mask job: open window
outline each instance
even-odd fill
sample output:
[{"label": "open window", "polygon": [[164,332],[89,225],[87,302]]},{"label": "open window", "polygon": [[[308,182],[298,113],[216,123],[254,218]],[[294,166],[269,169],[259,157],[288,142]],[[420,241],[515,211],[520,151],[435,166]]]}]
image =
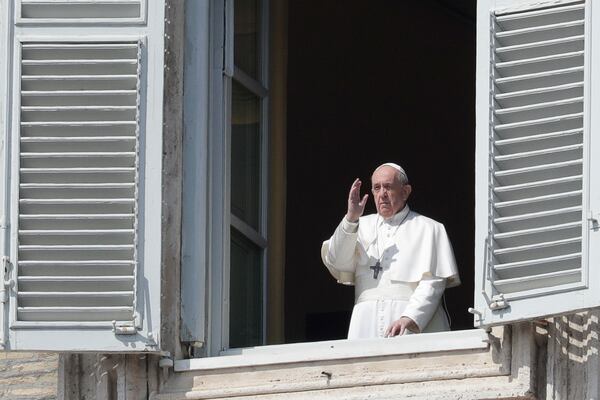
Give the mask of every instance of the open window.
[{"label": "open window", "polygon": [[[352,289],[334,285],[321,265],[317,250],[341,218],[349,182],[357,176],[368,183],[370,171],[382,161],[399,161],[407,170],[415,190],[410,202],[412,208],[445,223],[456,254],[464,286],[446,293],[454,328],[464,329],[473,325],[467,312],[475,288],[475,325],[490,325],[574,311],[597,305],[595,261],[599,188],[593,184],[598,150],[593,138],[598,116],[590,112],[594,107],[598,90],[593,84],[593,12],[588,1],[535,2],[477,2],[477,70],[473,71],[475,18],[453,1],[430,1],[377,8],[355,1],[336,5],[289,1],[283,15],[270,14],[270,79],[242,85],[263,109],[233,119],[230,98],[237,96],[235,89],[235,8],[250,4],[241,1],[230,3],[216,1],[203,10],[216,42],[206,41],[216,56],[208,61],[202,76],[208,88],[206,179],[209,214],[207,252],[206,286],[211,294],[210,315],[198,331],[210,327],[210,335],[189,337],[213,340],[232,327],[224,310],[231,306],[231,270],[231,227],[237,223],[231,212],[233,138],[228,133],[229,123],[242,121],[258,132],[269,96],[269,154],[266,209],[268,231],[257,232],[253,246],[267,251],[268,264],[262,282],[263,306],[263,336],[268,344],[343,338],[352,303]],[[229,346],[220,338],[209,347],[208,354],[217,354]],[[476,149],[472,89],[477,80]],[[219,23],[213,15],[223,15],[230,25]],[[253,47],[258,39],[249,30]],[[288,56],[278,63],[280,51]],[[264,158],[253,160],[263,166]]]},{"label": "open window", "polygon": [[[416,4],[394,4],[381,8],[357,1],[336,5],[301,1],[287,1],[287,12],[279,13],[281,3],[241,1],[186,5],[186,34],[189,39],[185,76],[186,116],[184,160],[182,340],[202,349],[199,354],[217,355],[231,346],[231,329],[239,330],[239,320],[232,321],[235,297],[244,298],[243,306],[251,310],[254,341],[239,342],[239,346],[344,339],[353,302],[353,288],[336,285],[321,262],[318,249],[343,216],[348,187],[357,175],[367,183],[373,169],[383,161],[397,161],[405,166],[416,190],[410,207],[444,223],[450,234],[461,269],[463,288],[448,291],[447,298],[455,330],[473,327],[467,309],[472,303],[474,156],[474,4],[464,8],[449,1],[429,1]],[[240,53],[253,51],[263,57],[245,66],[240,61]],[[254,212],[258,226],[240,215],[239,203]],[[233,249],[250,268],[236,268]],[[449,32],[443,38],[434,33],[434,25]],[[234,288],[238,278],[248,286]],[[253,279],[239,274],[254,271]],[[444,110],[432,118],[431,109]],[[236,139],[246,143],[236,149]]]}]

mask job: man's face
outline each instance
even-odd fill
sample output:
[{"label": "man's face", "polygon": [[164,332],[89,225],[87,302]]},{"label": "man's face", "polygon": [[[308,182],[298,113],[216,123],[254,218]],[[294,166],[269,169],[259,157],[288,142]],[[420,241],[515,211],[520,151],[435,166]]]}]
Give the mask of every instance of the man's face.
[{"label": "man's face", "polygon": [[411,186],[407,184],[403,185],[397,178],[396,170],[388,166],[384,166],[377,169],[372,176],[372,191],[378,214],[385,218],[390,218],[404,207],[411,192]]}]

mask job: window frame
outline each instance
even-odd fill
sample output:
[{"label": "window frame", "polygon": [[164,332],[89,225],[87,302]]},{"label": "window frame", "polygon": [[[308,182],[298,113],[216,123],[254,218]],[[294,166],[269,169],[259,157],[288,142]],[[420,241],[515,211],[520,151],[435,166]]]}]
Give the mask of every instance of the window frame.
[{"label": "window frame", "polygon": [[[225,162],[230,156],[231,133],[229,125],[231,106],[230,90],[232,81],[236,78],[236,69],[233,62],[232,0],[209,0],[210,39],[206,45],[206,53],[210,55],[208,122],[207,137],[209,162],[207,167],[208,191],[208,228],[206,236],[206,244],[209,254],[208,258],[207,313],[205,325],[210,331],[206,338],[207,345],[201,355],[206,356],[207,367],[218,361],[215,357],[221,355],[248,357],[247,365],[254,365],[247,349],[228,349],[228,315],[225,304],[230,299],[225,284],[229,276],[229,228],[235,224],[231,218],[228,187],[230,174],[229,165]],[[489,79],[481,76],[489,77],[489,60],[478,57],[477,62],[476,85],[479,98],[476,102],[478,125],[487,127],[489,115],[488,101],[489,89]],[[487,233],[488,211],[479,205],[487,203],[487,190],[476,190],[476,217],[485,216],[476,225],[477,231],[474,251],[477,259],[483,259],[483,239]],[[489,18],[490,12],[498,8],[520,11],[532,7],[524,0],[485,0],[478,4],[477,19]],[[518,320],[539,318],[541,308],[546,308],[554,297],[549,296],[548,301],[540,302],[535,299],[531,302],[532,312]],[[593,297],[600,298],[599,294],[582,300],[579,307],[568,310],[563,308],[558,312],[545,312],[544,315],[559,315],[591,307]],[[477,149],[476,170],[487,171],[488,150]],[[600,188],[590,187],[589,200],[592,210],[600,210]],[[599,239],[589,240],[589,259],[600,259],[600,246],[592,245]],[[487,187],[487,174],[477,174],[476,187]],[[485,279],[478,264],[475,269],[475,285]],[[284,344],[277,347],[277,352],[294,351],[296,345]],[[305,343],[314,349],[325,349],[328,342]],[[600,96],[592,94],[586,107],[591,108],[600,100]],[[477,44],[478,52],[489,52],[489,42]],[[548,2],[549,6],[574,3],[579,0],[562,0],[558,2]],[[590,170],[600,165],[600,161],[588,156]],[[597,280],[600,272],[590,268],[589,281]],[[262,346],[266,349],[262,353],[257,348],[255,353],[269,357],[271,346]],[[600,116],[591,116],[590,125],[600,126]],[[600,52],[593,53],[592,64],[600,63]],[[589,151],[593,153],[600,151],[600,144],[596,143]],[[504,325],[512,323],[499,319],[492,325]],[[476,328],[480,326],[479,316],[475,315],[474,321]],[[593,36],[600,26],[591,24]],[[268,108],[264,106],[262,112],[267,113],[264,118],[268,117]],[[476,285],[475,298],[481,297]],[[445,332],[449,339],[456,332]],[[588,89],[599,93],[599,87]],[[267,7],[263,4],[263,13],[267,14]],[[589,182],[595,178],[590,173]],[[267,216],[264,208],[262,219]],[[480,96],[485,93],[485,102]],[[485,32],[489,35],[488,28],[484,27]],[[476,314],[480,309],[472,309]],[[352,344],[356,341],[343,341]]]},{"label": "window frame", "polygon": [[[186,47],[184,94],[184,160],[182,253],[181,321],[182,327],[180,339],[196,349],[192,354],[216,356],[229,346],[229,312],[230,228],[235,227],[245,237],[262,248],[263,255],[261,269],[263,283],[262,294],[262,343],[266,342],[267,282],[266,272],[268,173],[268,118],[269,114],[268,91],[268,1],[261,1],[260,17],[262,21],[260,40],[262,48],[260,82],[255,81],[233,65],[233,0],[209,0],[186,4],[186,36],[197,38],[198,42],[188,41]],[[259,231],[255,230],[231,214],[230,198],[231,112],[232,102],[231,89],[233,80],[261,98],[261,147],[260,176],[261,182]],[[198,24],[199,19],[206,24]]]},{"label": "window frame", "polygon": [[[224,84],[223,92],[225,112],[226,167],[225,180],[225,218],[230,220],[225,233],[225,262],[223,266],[223,289],[222,298],[223,310],[221,345],[221,349],[229,349],[230,323],[230,300],[231,264],[230,260],[231,244],[231,228],[235,229],[261,251],[261,262],[262,300],[261,339],[262,345],[266,344],[267,322],[267,257],[268,237],[267,232],[268,218],[268,138],[269,96],[268,79],[269,75],[268,66],[269,55],[268,50],[269,37],[268,25],[269,15],[268,10],[269,0],[257,0],[259,7],[258,13],[259,21],[258,43],[259,47],[257,53],[259,60],[257,79],[251,77],[235,64],[234,55],[235,44],[234,31],[235,0],[225,0],[225,62],[223,74]],[[259,98],[260,172],[259,212],[258,229],[254,228],[232,213],[231,208],[231,183],[232,113],[233,101],[232,90],[234,82],[250,92]]]}]

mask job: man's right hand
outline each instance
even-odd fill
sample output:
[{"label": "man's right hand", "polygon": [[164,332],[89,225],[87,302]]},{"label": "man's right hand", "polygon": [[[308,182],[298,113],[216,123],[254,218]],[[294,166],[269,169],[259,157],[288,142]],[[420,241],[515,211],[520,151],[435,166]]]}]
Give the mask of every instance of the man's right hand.
[{"label": "man's right hand", "polygon": [[363,214],[366,203],[368,199],[368,194],[365,194],[361,200],[360,195],[361,180],[357,178],[352,185],[350,189],[348,200],[348,208],[346,218],[349,222],[357,222],[359,218]]}]

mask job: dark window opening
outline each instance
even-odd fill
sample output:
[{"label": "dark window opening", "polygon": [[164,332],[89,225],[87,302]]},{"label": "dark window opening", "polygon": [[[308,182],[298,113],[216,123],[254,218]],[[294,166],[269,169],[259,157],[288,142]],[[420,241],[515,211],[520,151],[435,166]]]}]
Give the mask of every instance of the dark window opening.
[{"label": "dark window opening", "polygon": [[[319,251],[322,241],[328,238],[345,213],[347,193],[354,178],[359,177],[367,184],[374,168],[382,162],[397,162],[405,168],[413,186],[413,193],[409,202],[411,209],[443,223],[451,239],[461,276],[462,286],[446,290],[446,302],[452,321],[452,329],[467,329],[473,327],[472,316],[466,312],[473,303],[475,104],[475,0],[425,0],[414,2],[385,1],[369,2],[350,0],[341,2],[309,0],[290,0],[288,21],[286,254],[285,265],[285,343],[344,338],[353,304],[353,288],[337,284],[321,263]],[[376,212],[371,198],[365,213]]]}]

